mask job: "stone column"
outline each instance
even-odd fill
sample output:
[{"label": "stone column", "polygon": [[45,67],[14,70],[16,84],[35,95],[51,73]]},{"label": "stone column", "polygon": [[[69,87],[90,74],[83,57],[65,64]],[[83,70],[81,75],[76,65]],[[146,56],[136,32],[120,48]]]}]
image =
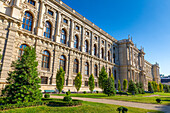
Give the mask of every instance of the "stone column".
[{"label": "stone column", "polygon": [[73,51],[70,51],[69,63],[69,67],[68,70],[69,68],[68,79],[68,86],[73,86],[73,82],[72,78],[73,72],[73,68],[74,60],[73,55]]},{"label": "stone column", "polygon": [[[74,48],[74,36],[75,38],[74,33],[74,20],[71,20],[71,25],[70,32],[71,30],[70,35],[70,39],[69,42],[70,40],[69,45],[71,48]],[[77,40],[80,40],[80,37],[78,37],[79,39]]]},{"label": "stone column", "polygon": [[56,43],[57,41],[59,44],[60,40],[60,33],[61,19],[61,12],[58,12],[57,16],[57,20],[56,33],[56,37],[55,35],[56,39]]},{"label": "stone column", "polygon": [[43,14],[45,13],[45,9],[44,0],[41,0],[40,10],[39,14],[39,18],[37,30],[37,34],[38,36],[42,36],[43,34],[43,26],[44,28],[43,23]]},{"label": "stone column", "polygon": [[85,52],[84,49],[85,48],[84,41],[84,37],[85,39],[84,34],[84,27],[82,25],[81,31],[81,35],[82,33],[81,38],[81,51],[84,52]]},{"label": "stone column", "polygon": [[90,48],[91,52],[90,50],[92,56],[93,54],[93,33],[91,31],[91,37],[90,35],[91,41],[91,46]]}]

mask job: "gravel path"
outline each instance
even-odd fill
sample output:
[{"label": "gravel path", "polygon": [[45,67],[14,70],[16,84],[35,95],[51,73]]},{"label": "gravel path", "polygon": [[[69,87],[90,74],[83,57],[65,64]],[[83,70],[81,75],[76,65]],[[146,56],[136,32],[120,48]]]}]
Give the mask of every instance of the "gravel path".
[{"label": "gravel path", "polygon": [[[86,98],[76,97],[72,97],[72,99],[76,99],[85,101],[94,102],[109,104],[119,105],[124,106],[133,107],[145,109],[154,110],[162,111],[166,113],[170,113],[170,106],[165,105],[151,104],[140,103],[134,102],[120,101],[116,100],[102,99]],[[51,96],[53,95],[49,96],[52,98],[56,98],[63,99],[63,96]]]}]

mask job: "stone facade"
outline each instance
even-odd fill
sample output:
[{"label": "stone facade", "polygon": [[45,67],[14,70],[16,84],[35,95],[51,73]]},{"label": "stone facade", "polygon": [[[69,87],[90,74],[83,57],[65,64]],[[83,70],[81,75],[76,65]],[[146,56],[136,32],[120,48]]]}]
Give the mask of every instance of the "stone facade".
[{"label": "stone facade", "polygon": [[[0,88],[4,88],[6,80],[8,76],[8,72],[12,70],[11,65],[12,61],[14,61],[18,59],[21,45],[24,44],[28,46],[32,46],[36,48],[37,60],[39,64],[38,66],[39,76],[42,77],[46,77],[45,84],[41,84],[41,90],[55,90],[55,77],[60,64],[60,57],[63,55],[65,58],[65,85],[64,89],[66,92],[69,88],[72,91],[76,91],[74,87],[73,81],[76,75],[73,71],[75,58],[78,62],[78,70],[82,75],[82,86],[81,91],[88,91],[87,81],[90,74],[96,73],[95,79],[96,85],[95,90],[101,90],[97,85],[99,72],[104,65],[109,75],[113,73],[115,80],[115,87],[117,87],[118,80],[120,80],[122,84],[123,79],[132,80],[136,82],[141,81],[144,85],[144,86],[147,91],[147,82],[154,80],[159,83],[159,65],[157,64],[153,65],[144,59],[145,54],[143,49],[137,49],[130,38],[122,40],[117,40],[91,22],[71,8],[59,0],[0,0],[0,45],[1,53],[3,56],[1,63],[1,70],[2,68],[0,79]],[[42,55],[45,50],[49,52],[49,64],[48,68],[42,68]],[[23,25],[26,12],[32,15],[32,20],[30,29],[23,28]],[[50,36],[47,38],[45,34],[46,30],[46,24],[48,21],[50,24]],[[61,43],[61,37],[64,29],[65,33],[66,31],[65,38],[66,43]],[[89,68],[88,75],[84,73],[88,70],[85,67],[85,63],[87,63]],[[78,37],[77,48],[75,48],[75,36]],[[88,46],[85,45],[86,42]],[[94,46],[96,47],[94,50]]]}]

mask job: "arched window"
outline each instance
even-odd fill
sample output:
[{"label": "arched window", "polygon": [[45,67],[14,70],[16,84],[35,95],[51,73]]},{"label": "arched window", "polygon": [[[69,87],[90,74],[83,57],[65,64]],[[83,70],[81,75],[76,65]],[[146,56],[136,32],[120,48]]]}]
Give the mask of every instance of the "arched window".
[{"label": "arched window", "polygon": [[104,60],[104,49],[102,47],[101,52],[101,56]]},{"label": "arched window", "polygon": [[109,77],[111,77],[111,69],[109,69]]},{"label": "arched window", "polygon": [[85,64],[85,75],[89,75],[89,65],[87,61]]},{"label": "arched window", "polygon": [[23,21],[22,28],[28,30],[28,31],[32,31],[33,18],[32,14],[26,11],[24,16]]},{"label": "arched window", "polygon": [[19,49],[19,50],[18,60],[20,60],[22,55],[24,54],[24,49],[28,46],[26,44],[22,44]]},{"label": "arched window", "polygon": [[112,61],[110,59],[110,51],[108,51],[108,61]]},{"label": "arched window", "polygon": [[93,49],[94,52],[94,55],[97,56],[97,47],[95,43],[94,47],[94,51]]},{"label": "arched window", "polygon": [[64,55],[63,55],[61,56],[60,57],[60,66],[59,64],[60,67],[58,68],[62,67],[65,72],[66,60],[66,59]]},{"label": "arched window", "polygon": [[97,78],[97,65],[95,63],[94,68],[94,74]]},{"label": "arched window", "polygon": [[117,78],[116,74],[116,70],[114,70],[114,77],[115,81]]},{"label": "arched window", "polygon": [[78,73],[79,63],[77,59],[74,60],[73,71],[74,73]]},{"label": "arched window", "polygon": [[50,22],[47,21],[45,25],[46,31],[44,32],[44,36],[48,38],[51,38],[51,30],[52,28]]},{"label": "arched window", "polygon": [[43,50],[42,59],[42,68],[49,68],[50,64],[50,54],[46,49],[44,52]]},{"label": "arched window", "polygon": [[66,44],[66,32],[63,28],[62,31],[60,41],[61,43]]},{"label": "arched window", "polygon": [[88,41],[86,39],[85,44],[85,52],[89,53],[88,52]]},{"label": "arched window", "polygon": [[74,43],[74,48],[77,48],[78,50],[78,38],[75,34]]}]

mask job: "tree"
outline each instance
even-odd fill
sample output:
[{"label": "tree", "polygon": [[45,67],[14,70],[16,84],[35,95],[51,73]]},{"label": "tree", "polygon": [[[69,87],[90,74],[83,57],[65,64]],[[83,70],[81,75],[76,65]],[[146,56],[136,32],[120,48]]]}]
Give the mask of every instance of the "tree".
[{"label": "tree", "polygon": [[62,90],[64,86],[64,80],[65,72],[61,66],[60,68],[57,72],[56,77],[56,86],[59,92],[59,94]]},{"label": "tree", "polygon": [[76,77],[75,80],[75,88],[77,89],[77,93],[80,89],[82,84],[82,76],[80,72],[79,72]]},{"label": "tree", "polygon": [[89,81],[88,82],[90,91],[93,92],[95,86],[94,77],[92,73],[89,78]]},{"label": "tree", "polygon": [[163,90],[163,86],[160,82],[159,87],[161,93]]},{"label": "tree", "polygon": [[136,86],[134,82],[131,80],[129,83],[128,91],[129,93],[133,93],[134,92],[136,94],[138,94],[138,91]]},{"label": "tree", "polygon": [[111,74],[111,78],[114,84],[114,79],[113,74]]},{"label": "tree", "polygon": [[99,78],[98,79],[99,83],[99,87],[102,89],[104,89],[105,83],[105,81],[107,81],[108,76],[104,67],[105,66],[103,66],[99,74]]},{"label": "tree", "polygon": [[121,91],[121,84],[119,79],[118,81],[118,89],[120,93]]},{"label": "tree", "polygon": [[108,95],[109,96],[117,94],[116,93],[116,91],[114,85],[113,79],[110,77],[106,80],[104,88],[104,93]]},{"label": "tree", "polygon": [[148,91],[153,92],[154,92],[152,83],[149,81],[148,84]]},{"label": "tree", "polygon": [[40,85],[39,85],[41,81],[39,77],[38,78],[38,73],[37,69],[38,63],[36,60],[36,55],[35,48],[30,47],[26,47],[24,50],[24,54],[21,56],[21,60],[18,60],[12,63],[13,71],[10,71],[8,75],[10,76],[7,78],[7,82],[8,84],[2,92],[2,94],[7,98],[4,98],[5,103],[12,103],[27,102],[40,101],[42,97],[42,94],[40,89]]},{"label": "tree", "polygon": [[126,91],[127,87],[127,83],[128,83],[127,79],[124,79],[123,83],[123,87],[124,93]]}]

